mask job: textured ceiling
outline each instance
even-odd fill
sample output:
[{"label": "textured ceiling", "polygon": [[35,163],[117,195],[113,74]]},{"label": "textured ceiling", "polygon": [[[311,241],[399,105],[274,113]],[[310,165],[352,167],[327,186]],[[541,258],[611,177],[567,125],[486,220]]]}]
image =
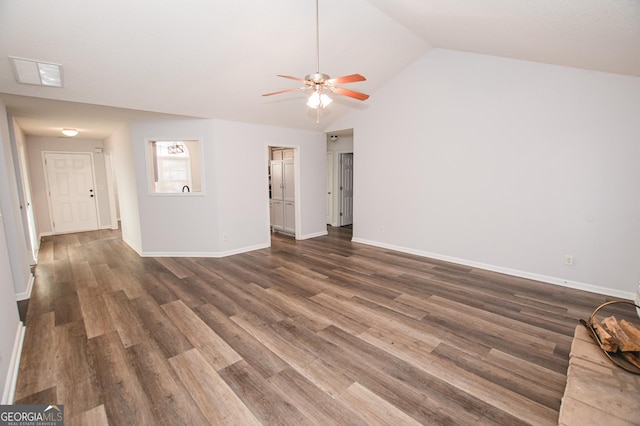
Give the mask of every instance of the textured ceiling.
[{"label": "textured ceiling", "polygon": [[[82,128],[82,137],[104,138],[117,126],[132,118],[158,117],[164,114],[210,118],[322,130],[353,108],[367,109],[367,103],[337,96],[317,125],[314,112],[305,106],[305,94],[299,91],[266,98],[260,94],[296,86],[296,82],[275,77],[284,74],[302,77],[316,71],[315,38],[315,4],[313,0],[246,0],[242,1],[190,0],[178,3],[161,0],[65,0],[53,1],[25,0],[0,0],[0,92],[7,108],[27,134],[55,136],[62,127]],[[320,71],[334,77],[358,72],[366,76],[368,81],[345,86],[372,95],[394,75],[433,47],[452,49],[609,72],[640,76],[640,0],[320,0]],[[8,56],[58,63],[64,67],[65,88],[59,89],[16,84]]]}]

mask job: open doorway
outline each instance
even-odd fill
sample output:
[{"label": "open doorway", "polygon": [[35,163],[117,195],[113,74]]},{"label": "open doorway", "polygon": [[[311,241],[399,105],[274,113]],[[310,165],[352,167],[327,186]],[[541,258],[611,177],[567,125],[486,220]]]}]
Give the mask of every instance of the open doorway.
[{"label": "open doorway", "polygon": [[291,147],[269,146],[268,151],[269,200],[269,205],[270,223],[271,231],[296,237],[296,213],[295,180],[295,163],[296,149]]},{"label": "open doorway", "polygon": [[353,224],[353,169],[354,165],[353,140],[353,129],[328,133],[327,136],[327,224],[334,227],[348,226]]}]

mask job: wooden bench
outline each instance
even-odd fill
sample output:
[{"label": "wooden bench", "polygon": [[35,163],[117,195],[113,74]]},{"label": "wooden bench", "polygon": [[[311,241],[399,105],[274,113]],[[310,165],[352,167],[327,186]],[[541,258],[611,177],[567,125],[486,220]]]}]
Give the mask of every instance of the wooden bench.
[{"label": "wooden bench", "polygon": [[592,339],[584,326],[577,325],[572,344],[565,391],[562,401],[559,416],[559,426],[608,425],[606,426],[640,425],[640,375],[630,373],[617,366],[610,361]]}]

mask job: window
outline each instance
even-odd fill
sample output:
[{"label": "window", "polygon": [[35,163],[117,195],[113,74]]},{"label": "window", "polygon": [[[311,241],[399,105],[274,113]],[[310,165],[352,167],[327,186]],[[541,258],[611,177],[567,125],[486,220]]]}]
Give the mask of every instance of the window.
[{"label": "window", "polygon": [[201,178],[200,145],[199,140],[155,140],[148,142],[148,150],[150,178],[150,192],[155,193],[202,193]]}]

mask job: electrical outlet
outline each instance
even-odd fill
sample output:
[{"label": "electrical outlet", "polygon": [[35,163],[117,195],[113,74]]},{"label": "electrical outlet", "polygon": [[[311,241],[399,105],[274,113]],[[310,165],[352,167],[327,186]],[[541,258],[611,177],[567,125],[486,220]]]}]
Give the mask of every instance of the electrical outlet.
[{"label": "electrical outlet", "polygon": [[572,255],[566,255],[565,257],[564,264],[568,266],[572,266],[574,260]]},{"label": "electrical outlet", "polygon": [[227,233],[223,233],[223,239],[224,241],[228,241],[228,235]]},{"label": "electrical outlet", "polygon": [[380,226],[380,232],[383,233],[384,231],[384,227],[382,226]]}]

